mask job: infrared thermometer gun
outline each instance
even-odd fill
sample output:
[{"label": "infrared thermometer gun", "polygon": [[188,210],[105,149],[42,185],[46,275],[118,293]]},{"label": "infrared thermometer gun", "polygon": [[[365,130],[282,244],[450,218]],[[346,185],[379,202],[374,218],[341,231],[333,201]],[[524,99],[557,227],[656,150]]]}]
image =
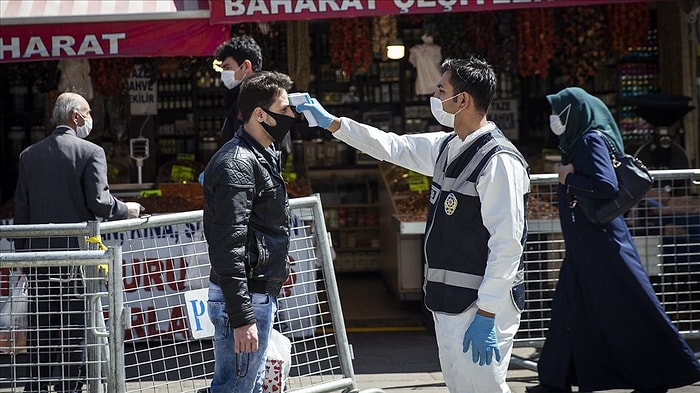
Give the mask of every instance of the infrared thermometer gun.
[{"label": "infrared thermometer gun", "polygon": [[[305,103],[311,103],[311,96],[307,93],[289,93],[288,97],[290,105],[295,107],[300,104]],[[309,126],[313,127],[318,126],[318,124],[312,113],[308,109],[303,111],[304,116],[308,122]]]}]

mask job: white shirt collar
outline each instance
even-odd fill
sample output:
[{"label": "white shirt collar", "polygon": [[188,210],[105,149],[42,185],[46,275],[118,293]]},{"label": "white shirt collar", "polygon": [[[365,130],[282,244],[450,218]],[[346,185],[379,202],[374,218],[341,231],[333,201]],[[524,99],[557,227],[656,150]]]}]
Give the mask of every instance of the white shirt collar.
[{"label": "white shirt collar", "polygon": [[458,136],[452,139],[449,144],[448,158],[448,162],[451,162],[453,158],[457,156],[460,152],[468,146],[475,140],[486,133],[496,128],[496,126],[493,122],[489,121],[487,124],[468,135],[462,141]]}]

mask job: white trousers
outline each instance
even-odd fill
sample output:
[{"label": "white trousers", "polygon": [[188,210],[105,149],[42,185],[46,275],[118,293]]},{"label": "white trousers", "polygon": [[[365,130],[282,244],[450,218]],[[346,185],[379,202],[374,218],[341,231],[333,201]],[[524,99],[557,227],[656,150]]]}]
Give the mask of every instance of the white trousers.
[{"label": "white trousers", "polygon": [[502,361],[496,362],[495,355],[490,365],[481,366],[472,361],[472,346],[467,352],[463,352],[463,342],[464,334],[471,323],[477,310],[475,304],[463,313],[455,315],[440,313],[433,313],[440,362],[444,380],[450,393],[511,393],[506,381],[506,376],[512,352],[514,338],[520,323],[520,314],[508,299],[509,305],[503,312],[496,316],[496,333]]}]

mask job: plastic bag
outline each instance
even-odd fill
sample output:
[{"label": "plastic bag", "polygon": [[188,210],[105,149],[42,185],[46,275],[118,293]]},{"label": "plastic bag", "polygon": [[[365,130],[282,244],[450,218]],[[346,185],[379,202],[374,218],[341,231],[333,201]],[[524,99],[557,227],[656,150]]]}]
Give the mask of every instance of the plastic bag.
[{"label": "plastic bag", "polygon": [[272,329],[268,345],[265,366],[265,372],[263,384],[263,393],[280,393],[284,391],[285,382],[288,377],[291,366],[291,341],[277,330]]},{"label": "plastic bag", "polygon": [[4,302],[0,303],[0,353],[12,353],[16,354],[26,352],[27,338],[28,312],[28,285],[26,276],[20,271],[13,271],[10,277],[10,285],[11,291],[10,295]]}]

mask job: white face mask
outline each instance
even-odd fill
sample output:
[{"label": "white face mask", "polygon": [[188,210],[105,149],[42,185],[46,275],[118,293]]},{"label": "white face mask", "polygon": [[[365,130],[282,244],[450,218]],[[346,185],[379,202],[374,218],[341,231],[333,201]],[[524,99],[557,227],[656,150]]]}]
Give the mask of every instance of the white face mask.
[{"label": "white face mask", "polygon": [[561,122],[561,120],[558,115],[550,115],[550,128],[553,133],[558,136],[560,136],[565,132],[566,128]]},{"label": "white face mask", "polygon": [[221,71],[221,79],[225,87],[229,89],[233,89],[241,83],[243,79],[237,80],[234,74],[243,67],[242,63],[236,70],[227,70]]},{"label": "white face mask", "polygon": [[442,103],[446,101],[452,99],[462,93],[459,93],[447,99],[441,100],[436,97],[430,97],[431,112],[435,119],[442,125],[446,127],[454,128],[455,117],[463,108],[453,114],[444,111]]},{"label": "white face mask", "polygon": [[79,138],[83,139],[87,137],[90,133],[92,129],[93,123],[93,119],[90,117],[87,118],[78,112],[78,114],[84,121],[84,125],[80,126],[81,125],[77,126],[76,130],[76,134]]},{"label": "white face mask", "polygon": [[570,104],[558,115],[554,114],[550,115],[550,128],[555,135],[560,136],[566,131],[566,123],[563,124],[561,120],[561,115],[565,115],[567,123],[570,112],[571,104]]}]

